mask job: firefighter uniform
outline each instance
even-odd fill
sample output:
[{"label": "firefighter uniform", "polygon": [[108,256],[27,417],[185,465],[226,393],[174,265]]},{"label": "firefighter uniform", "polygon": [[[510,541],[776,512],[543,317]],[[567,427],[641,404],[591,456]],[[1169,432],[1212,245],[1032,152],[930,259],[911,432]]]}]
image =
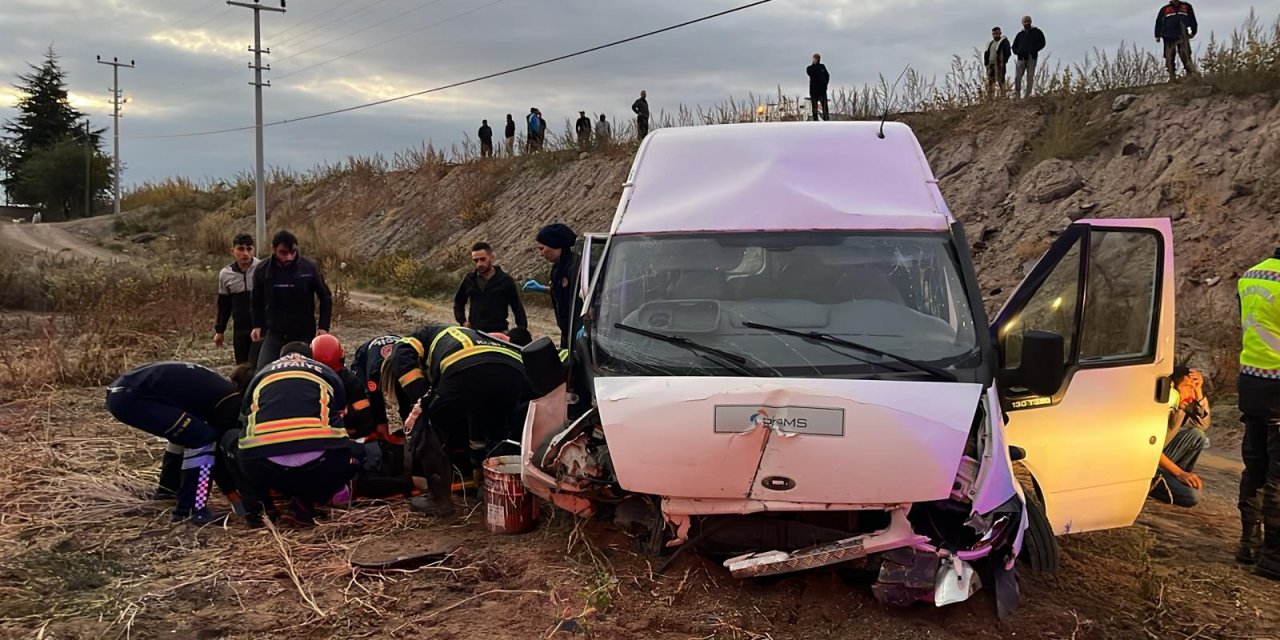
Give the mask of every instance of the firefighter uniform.
[{"label": "firefighter uniform", "polygon": [[1242,455],[1245,468],[1241,480],[1239,502],[1243,533],[1237,557],[1241,562],[1257,564],[1256,572],[1269,578],[1280,579],[1280,249],[1274,255],[1241,275],[1238,286],[1241,309],[1242,347],[1240,356],[1239,403],[1245,430],[1242,446]]},{"label": "firefighter uniform", "polygon": [[[349,368],[366,393],[371,429],[360,434],[364,439],[365,460],[356,483],[357,494],[364,497],[379,498],[410,494],[414,487],[404,468],[404,435],[389,432],[386,403],[381,386],[381,376],[383,365],[390,357],[401,337],[397,335],[383,335],[366,342],[357,349]],[[401,399],[400,404],[406,412],[410,408],[407,400]],[[396,387],[392,393],[404,393]]]},{"label": "firefighter uniform", "polygon": [[[232,382],[214,370],[193,363],[175,362],[160,362],[146,365],[123,374],[108,387],[106,401],[107,410],[120,422],[165,439],[183,448],[177,503],[173,516],[174,521],[188,519],[201,524],[218,517],[207,509],[207,503],[216,460],[216,445],[219,435],[235,427],[241,398],[239,391]],[[224,483],[224,492],[230,488],[230,483]]]},{"label": "firefighter uniform", "polygon": [[444,325],[427,325],[398,342],[391,357],[398,388],[410,402],[402,404],[401,411],[406,417],[413,402],[421,405],[427,425],[415,425],[410,446],[422,466],[430,494],[429,498],[415,498],[414,507],[431,515],[444,515],[451,512],[450,487],[450,464],[443,445],[456,434],[469,434],[474,452],[482,458],[508,437],[509,417],[524,395],[525,382],[521,355],[515,346],[470,329]]},{"label": "firefighter uniform", "polygon": [[327,366],[298,354],[291,354],[269,364],[258,373],[250,384],[243,399],[244,429],[232,431],[223,437],[223,446],[233,463],[245,508],[253,519],[260,517],[264,507],[270,507],[270,495],[273,490],[293,499],[291,508],[298,519],[308,522],[313,506],[329,501],[354,475],[359,467],[360,452],[347,435],[342,414],[347,405],[344,386],[339,376]]}]

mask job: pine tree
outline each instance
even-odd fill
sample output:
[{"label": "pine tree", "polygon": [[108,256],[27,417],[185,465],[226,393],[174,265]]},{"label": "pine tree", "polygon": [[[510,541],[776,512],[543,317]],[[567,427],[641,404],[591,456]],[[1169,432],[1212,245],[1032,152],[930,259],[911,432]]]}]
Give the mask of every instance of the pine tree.
[{"label": "pine tree", "polygon": [[59,66],[57,56],[51,48],[46,52],[44,63],[39,67],[28,64],[32,71],[18,76],[20,83],[12,85],[22,93],[17,105],[18,115],[4,124],[6,153],[0,155],[0,161],[5,169],[4,188],[14,202],[49,206],[49,185],[34,183],[24,175],[24,167],[40,155],[41,175],[32,178],[47,179],[49,158],[56,157],[71,159],[72,155],[65,152],[54,154],[44,153],[63,143],[76,143],[83,150],[78,171],[81,177],[77,200],[83,202],[83,159],[90,156],[94,170],[92,189],[96,195],[111,185],[109,172],[104,176],[96,175],[104,164],[98,161],[101,130],[89,130],[87,137],[91,149],[86,148],[86,133],[82,123],[86,116],[70,104],[65,82],[65,73]]}]

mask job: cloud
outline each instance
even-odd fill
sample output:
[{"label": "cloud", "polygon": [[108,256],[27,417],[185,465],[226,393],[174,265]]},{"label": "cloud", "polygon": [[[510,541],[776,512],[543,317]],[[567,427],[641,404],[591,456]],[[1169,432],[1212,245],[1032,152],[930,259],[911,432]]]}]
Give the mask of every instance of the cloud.
[{"label": "cloud", "polygon": [[[681,105],[709,107],[732,96],[804,92],[809,55],[821,51],[837,85],[852,86],[896,76],[908,64],[929,76],[945,74],[953,55],[970,56],[995,23],[1012,32],[1028,6],[1025,1],[989,0],[976,4],[942,0],[778,0],[773,3],[589,55],[463,87],[322,119],[266,128],[267,163],[303,169],[356,154],[381,153],[385,157],[428,140],[444,148],[474,134],[482,117],[499,123],[507,112],[519,116],[538,105],[556,127],[582,109],[624,121],[640,88],[648,90],[653,110],[673,112]],[[294,0],[285,14],[262,15],[263,45],[268,48],[264,109],[267,122],[342,108],[444,85],[641,33],[741,4],[745,0],[648,0],[641,2],[566,0]],[[111,70],[95,63],[94,55],[137,60],[137,69],[120,70],[121,87],[131,99],[122,126],[126,184],[170,175],[227,176],[252,165],[252,131],[196,138],[151,139],[144,136],[246,126],[253,124],[252,54],[252,13],[214,0],[2,0],[0,10],[7,37],[0,41],[0,67],[12,80],[52,44],[61,59],[73,97],[98,126],[109,126]],[[1053,0],[1036,4],[1031,12],[1046,32],[1053,60],[1076,61],[1095,47],[1112,50],[1124,40],[1155,51],[1151,31],[1158,2],[1143,3],[1108,0]],[[1204,30],[1229,31],[1248,15],[1249,1],[1219,0],[1198,6]],[[0,118],[12,117],[13,92],[0,89]]]}]

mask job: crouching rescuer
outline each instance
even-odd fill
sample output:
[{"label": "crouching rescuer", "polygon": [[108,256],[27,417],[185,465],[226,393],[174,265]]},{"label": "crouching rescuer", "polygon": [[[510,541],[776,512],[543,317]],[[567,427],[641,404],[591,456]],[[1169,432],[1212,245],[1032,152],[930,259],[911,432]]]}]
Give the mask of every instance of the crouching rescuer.
[{"label": "crouching rescuer", "polygon": [[359,471],[359,452],[347,436],[342,417],[346,404],[342,380],[330,368],[302,354],[310,351],[305,343],[294,343],[285,347],[286,355],[264,367],[250,383],[243,399],[244,429],[230,432],[223,437],[222,444],[239,487],[250,526],[260,526],[262,513],[275,511],[270,497],[273,490],[291,499],[288,515],[299,524],[312,524],[314,506],[327,502]]},{"label": "crouching rescuer", "polygon": [[457,326],[426,325],[398,343],[388,363],[398,389],[413,407],[400,406],[413,457],[421,466],[428,485],[428,494],[411,499],[411,508],[429,516],[446,517],[455,511],[451,496],[451,465],[443,445],[456,436],[468,433],[474,462],[497,449],[508,437],[509,416],[524,394],[525,385],[522,358],[514,345],[497,340],[477,331]]}]

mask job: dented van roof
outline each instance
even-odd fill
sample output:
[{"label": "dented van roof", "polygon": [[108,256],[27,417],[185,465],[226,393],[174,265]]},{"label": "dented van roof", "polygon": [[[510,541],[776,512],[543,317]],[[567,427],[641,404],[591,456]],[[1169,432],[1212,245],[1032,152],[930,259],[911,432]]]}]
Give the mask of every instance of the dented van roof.
[{"label": "dented van roof", "polygon": [[953,220],[912,130],[903,123],[885,123],[883,139],[878,138],[879,122],[797,122],[789,123],[755,123],[658,129],[648,136],[638,152],[627,183],[630,198],[624,197],[612,224],[614,234],[831,230],[947,231]]}]

